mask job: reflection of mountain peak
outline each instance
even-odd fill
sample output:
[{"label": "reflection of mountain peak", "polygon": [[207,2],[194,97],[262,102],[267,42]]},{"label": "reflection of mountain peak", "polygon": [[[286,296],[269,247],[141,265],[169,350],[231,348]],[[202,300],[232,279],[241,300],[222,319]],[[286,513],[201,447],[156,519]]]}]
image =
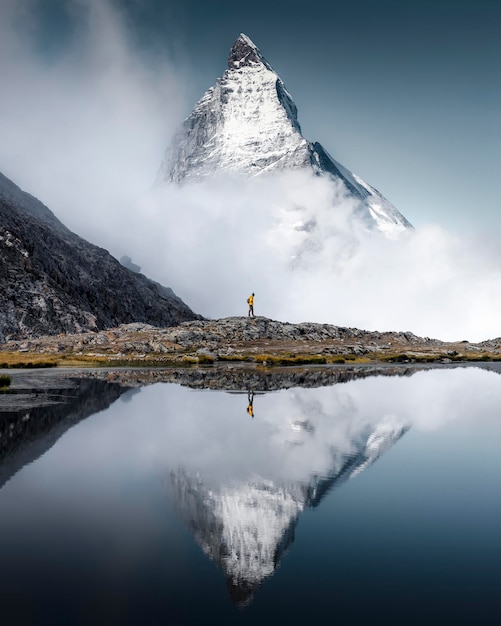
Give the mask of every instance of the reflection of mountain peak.
[{"label": "reflection of mountain peak", "polygon": [[[273,574],[281,559],[294,539],[295,528],[301,513],[305,508],[318,506],[326,494],[336,485],[360,472],[371,464],[404,434],[406,427],[396,419],[386,419],[370,429],[365,426],[362,431],[354,433],[348,443],[340,446],[331,441],[332,458],[329,472],[320,477],[314,470],[306,481],[280,479],[272,480],[256,475],[246,481],[212,482],[201,478],[200,472],[182,468],[171,472],[167,487],[180,514],[192,531],[201,548],[225,573],[230,596],[240,606],[247,606],[261,583]],[[309,434],[314,430],[314,418],[310,418],[302,430]]]},{"label": "reflection of mountain peak", "polygon": [[247,483],[234,483],[211,487],[203,482],[198,475],[190,475],[183,469],[171,473],[172,496],[181,515],[192,531],[201,548],[225,573],[233,596],[248,597],[251,589],[257,589],[261,582],[273,573],[280,559],[293,539],[298,516],[304,507],[307,490],[300,485],[277,485],[262,479],[256,479]]},{"label": "reflection of mountain peak", "polygon": [[236,584],[229,576],[226,582],[229,595],[232,601],[240,608],[244,608],[250,604],[259,585],[254,584],[250,584],[245,581],[240,581]]}]

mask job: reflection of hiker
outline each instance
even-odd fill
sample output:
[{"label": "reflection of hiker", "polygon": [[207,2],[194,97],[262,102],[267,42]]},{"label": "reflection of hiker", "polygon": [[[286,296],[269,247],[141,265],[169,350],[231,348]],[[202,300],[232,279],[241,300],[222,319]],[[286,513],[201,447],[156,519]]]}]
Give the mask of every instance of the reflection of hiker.
[{"label": "reflection of hiker", "polygon": [[249,310],[248,315],[250,317],[255,317],[254,314],[253,303],[254,305],[254,293],[253,293],[248,297],[247,302],[249,306]]},{"label": "reflection of hiker", "polygon": [[248,404],[247,411],[249,415],[253,418],[254,417],[253,402],[254,393],[252,391],[248,391]]}]

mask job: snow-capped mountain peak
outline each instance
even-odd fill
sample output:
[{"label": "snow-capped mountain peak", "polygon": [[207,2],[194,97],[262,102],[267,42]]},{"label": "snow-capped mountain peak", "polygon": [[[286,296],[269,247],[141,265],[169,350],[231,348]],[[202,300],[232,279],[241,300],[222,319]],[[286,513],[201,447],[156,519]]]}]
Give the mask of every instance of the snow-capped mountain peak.
[{"label": "snow-capped mountain peak", "polygon": [[319,143],[308,141],[302,134],[294,101],[280,78],[255,44],[245,34],[240,34],[230,49],[226,71],[196,104],[191,114],[182,124],[167,152],[159,174],[159,183],[174,182],[178,184],[227,172],[253,176],[300,169],[304,169],[342,183],[348,195],[360,205],[359,213],[369,227],[375,227],[389,235],[411,228],[411,224],[377,190],[334,160]]}]

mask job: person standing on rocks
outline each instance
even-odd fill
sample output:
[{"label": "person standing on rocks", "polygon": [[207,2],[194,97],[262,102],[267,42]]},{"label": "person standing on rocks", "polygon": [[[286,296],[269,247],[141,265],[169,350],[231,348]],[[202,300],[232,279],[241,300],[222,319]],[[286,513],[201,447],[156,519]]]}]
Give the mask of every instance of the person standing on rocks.
[{"label": "person standing on rocks", "polygon": [[249,308],[248,317],[255,317],[254,312],[254,307],[253,309],[254,302],[254,298],[255,294],[253,293],[248,297],[247,301]]}]

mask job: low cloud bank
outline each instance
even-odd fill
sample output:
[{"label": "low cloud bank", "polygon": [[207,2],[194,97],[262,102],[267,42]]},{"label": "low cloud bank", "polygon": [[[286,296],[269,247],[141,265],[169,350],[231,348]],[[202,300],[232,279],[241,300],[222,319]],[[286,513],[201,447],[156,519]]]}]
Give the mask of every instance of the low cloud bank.
[{"label": "low cloud bank", "polygon": [[291,322],[312,321],[350,326],[373,330],[409,330],[420,335],[452,340],[480,340],[501,335],[501,254],[495,249],[488,249],[478,241],[457,237],[435,224],[405,234],[396,240],[390,240],[375,232],[369,232],[357,218],[355,203],[344,195],[342,186],[303,172],[288,172],[274,177],[248,180],[212,180],[180,187],[166,186],[143,200],[140,212],[143,223],[129,249],[147,273],[167,282],[197,310],[210,317],[246,314],[246,296],[252,291],[256,292],[255,313]]}]

